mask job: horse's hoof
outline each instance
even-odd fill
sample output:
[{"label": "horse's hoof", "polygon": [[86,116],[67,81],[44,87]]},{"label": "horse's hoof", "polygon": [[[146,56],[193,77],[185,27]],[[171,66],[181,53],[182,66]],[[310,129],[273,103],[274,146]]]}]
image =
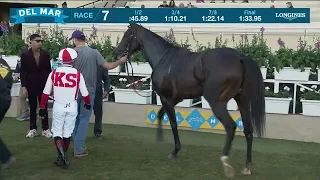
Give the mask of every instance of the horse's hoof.
[{"label": "horse's hoof", "polygon": [[233,167],[229,164],[227,165],[223,165],[224,171],[227,178],[233,178],[235,174]]},{"label": "horse's hoof", "polygon": [[247,168],[244,168],[241,173],[244,175],[248,176],[251,175],[251,169]]},{"label": "horse's hoof", "polygon": [[163,142],[164,140],[163,135],[159,134],[158,133],[156,140],[158,142]]},{"label": "horse's hoof", "polygon": [[160,143],[164,141],[163,138],[159,138],[155,141],[158,143]]},{"label": "horse's hoof", "polygon": [[221,160],[224,170],[225,174],[227,178],[233,178],[235,174],[233,167],[232,167],[228,161],[228,159],[226,158],[222,159]]},{"label": "horse's hoof", "polygon": [[174,154],[169,154],[168,157],[170,159],[177,159],[178,157],[177,153],[176,155]]}]

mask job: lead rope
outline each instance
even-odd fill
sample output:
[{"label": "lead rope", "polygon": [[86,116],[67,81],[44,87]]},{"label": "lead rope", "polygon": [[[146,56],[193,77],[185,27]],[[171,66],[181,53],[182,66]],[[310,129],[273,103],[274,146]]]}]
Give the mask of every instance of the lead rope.
[{"label": "lead rope", "polygon": [[[133,76],[134,76],[133,71],[133,69],[132,64],[130,60],[128,60],[126,64],[126,68],[128,76],[130,80],[129,79],[130,85],[130,86],[134,91],[135,93],[142,97],[150,97],[153,95],[151,94],[150,96],[146,96],[141,94],[137,91],[136,84],[134,81]],[[128,63],[130,64],[131,68],[131,77],[130,74],[129,69],[128,67]]]}]

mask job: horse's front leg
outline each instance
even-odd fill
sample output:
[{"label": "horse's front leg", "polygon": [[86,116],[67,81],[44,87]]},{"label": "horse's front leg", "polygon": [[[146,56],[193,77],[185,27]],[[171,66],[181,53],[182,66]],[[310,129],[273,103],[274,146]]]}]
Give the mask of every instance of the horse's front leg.
[{"label": "horse's front leg", "polygon": [[181,147],[180,139],[179,136],[177,127],[177,123],[176,119],[174,106],[170,104],[166,104],[166,108],[170,123],[172,130],[173,135],[174,137],[175,147],[172,153],[170,154],[169,154],[168,158],[173,159],[179,158],[178,157],[178,152],[180,151]]},{"label": "horse's front leg", "polygon": [[163,115],[164,117],[165,109],[163,105],[158,112],[158,121],[157,136],[157,142],[159,142],[163,141],[163,134],[162,121]]}]

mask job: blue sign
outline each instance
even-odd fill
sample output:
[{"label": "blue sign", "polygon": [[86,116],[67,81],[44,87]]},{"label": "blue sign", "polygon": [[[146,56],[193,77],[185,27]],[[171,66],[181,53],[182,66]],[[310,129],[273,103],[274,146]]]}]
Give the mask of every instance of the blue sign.
[{"label": "blue sign", "polygon": [[157,119],[158,118],[157,114],[153,109],[147,116],[152,123],[154,123]]},{"label": "blue sign", "polygon": [[176,115],[176,119],[178,127],[184,119],[184,118],[179,111],[178,113],[177,111]]},{"label": "blue sign", "polygon": [[214,128],[220,121],[213,115],[211,116],[207,119],[207,121],[212,128]]},{"label": "blue sign", "polygon": [[187,118],[186,116],[186,119],[189,125],[191,126],[192,130],[197,131],[205,121],[205,120],[198,110],[194,109],[188,116]]},{"label": "blue sign", "polygon": [[[65,17],[64,12],[65,9],[52,8],[44,7],[35,7],[33,8],[28,8],[14,9],[11,13],[11,8],[10,11],[10,16],[11,14],[10,22],[11,20],[15,19],[14,23],[13,20],[12,23],[17,24],[28,22],[30,22],[30,20],[34,20],[36,19],[39,21],[37,22],[45,23],[40,21],[43,20],[50,22],[65,24],[64,19],[68,18],[70,16],[66,16]],[[42,19],[40,18],[39,20],[39,17],[42,17]],[[26,20],[27,18],[27,22]]]},{"label": "blue sign", "polygon": [[239,130],[243,130],[243,125],[242,118],[240,117],[234,122],[236,123]]},{"label": "blue sign", "polygon": [[10,8],[10,22],[15,24],[24,23],[211,23],[290,23],[310,23],[310,8],[109,8],[62,8],[30,7],[32,8]]},{"label": "blue sign", "polygon": [[166,124],[168,123],[169,119],[168,115],[166,114],[168,113],[165,113],[162,119],[163,123]]}]

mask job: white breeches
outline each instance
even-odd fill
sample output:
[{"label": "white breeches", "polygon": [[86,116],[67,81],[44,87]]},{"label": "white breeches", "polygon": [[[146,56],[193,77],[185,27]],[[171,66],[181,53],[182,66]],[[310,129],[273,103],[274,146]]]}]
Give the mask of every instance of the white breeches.
[{"label": "white breeches", "polygon": [[52,122],[52,126],[51,130],[53,134],[53,137],[69,138],[72,134],[75,126],[76,118],[78,113],[77,110],[78,110],[77,101],[74,101],[68,104],[62,104],[54,103],[53,105]]}]

